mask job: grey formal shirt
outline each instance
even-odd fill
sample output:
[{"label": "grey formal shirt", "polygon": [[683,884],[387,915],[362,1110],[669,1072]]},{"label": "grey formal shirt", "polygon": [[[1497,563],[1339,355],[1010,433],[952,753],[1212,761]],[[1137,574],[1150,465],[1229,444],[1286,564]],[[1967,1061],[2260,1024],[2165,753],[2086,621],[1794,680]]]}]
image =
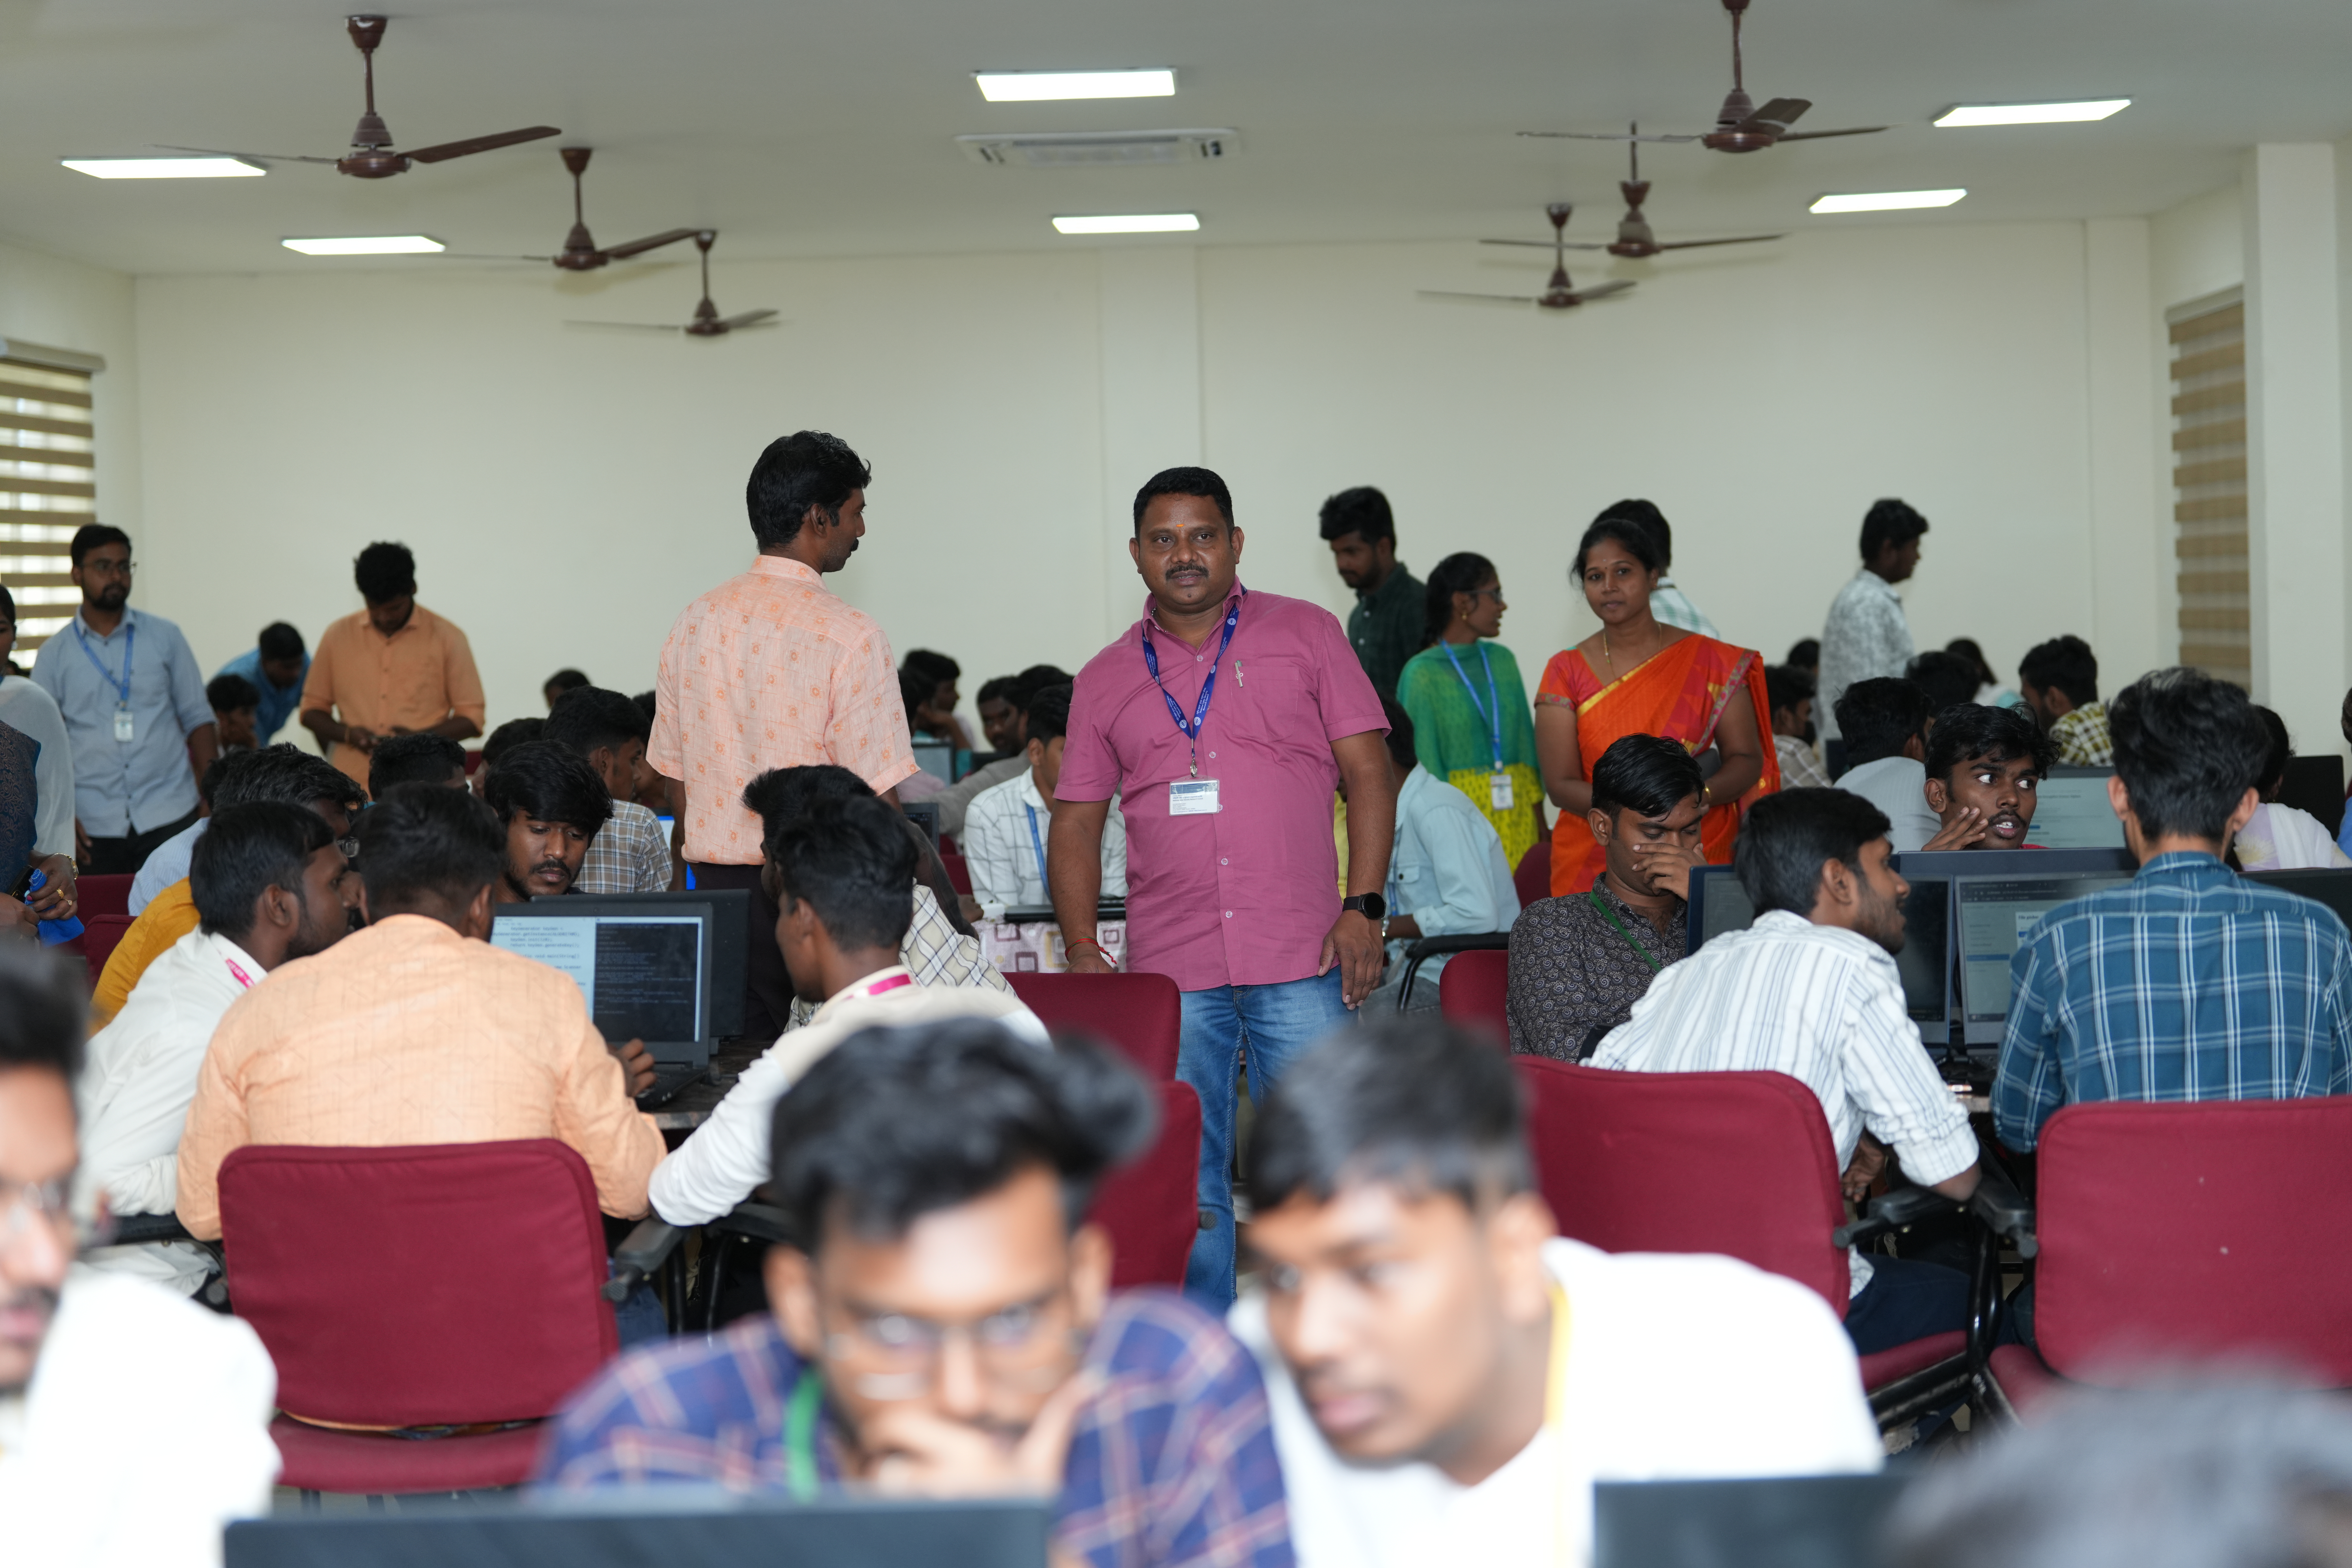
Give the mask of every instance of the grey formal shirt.
[{"label": "grey formal shirt", "polygon": [[[183,634],[173,622],[128,607],[114,632],[102,637],[90,631],[79,612],[66,628],[47,640],[37,655],[31,679],[56,700],[65,720],[72,751],[77,818],[92,837],[123,837],[169,824],[196,808],[197,792],[186,749],[188,733],[215,721],[205,693],[205,679]],[[115,719],[127,662],[131,739],[118,741]]]},{"label": "grey formal shirt", "polygon": [[1849,686],[1863,679],[1904,676],[1916,649],[1902,604],[1893,585],[1865,567],[1842,588],[1831,606],[1822,634],[1814,717],[1823,738],[1839,737],[1834,704]]}]

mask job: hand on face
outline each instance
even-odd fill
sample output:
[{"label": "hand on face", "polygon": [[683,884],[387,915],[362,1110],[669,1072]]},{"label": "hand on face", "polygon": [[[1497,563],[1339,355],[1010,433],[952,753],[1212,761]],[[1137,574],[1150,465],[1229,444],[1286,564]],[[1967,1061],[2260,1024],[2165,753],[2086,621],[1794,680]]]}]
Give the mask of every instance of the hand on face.
[{"label": "hand on face", "polygon": [[2039,774],[2031,757],[2001,760],[1968,759],[1953,769],[1948,779],[1929,778],[1925,786],[1927,803],[1945,821],[1947,833],[1964,819],[1976,823],[1975,830],[1960,843],[1948,846],[1931,841],[1929,847],[1966,847],[1979,844],[1987,848],[2017,848],[2024,846],[2038,800]]},{"label": "hand on face", "polygon": [[1047,1399],[1024,1431],[1016,1436],[942,1416],[917,1403],[887,1406],[862,1423],[859,1444],[869,1460],[866,1480],[885,1494],[932,1497],[1054,1495],[1063,1489],[1070,1440],[1084,1404],[1101,1391],[1103,1378],[1089,1367],[1062,1384]]}]

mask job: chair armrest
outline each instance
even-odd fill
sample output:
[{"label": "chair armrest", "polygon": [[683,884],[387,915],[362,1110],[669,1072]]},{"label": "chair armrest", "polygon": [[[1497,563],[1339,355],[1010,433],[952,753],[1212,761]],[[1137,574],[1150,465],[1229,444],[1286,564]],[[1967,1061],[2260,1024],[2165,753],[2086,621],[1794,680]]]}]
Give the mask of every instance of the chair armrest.
[{"label": "chair armrest", "polygon": [[1469,951],[1486,950],[1507,950],[1510,933],[1504,931],[1418,938],[1405,949],[1404,957],[1407,962],[1417,962],[1431,957]]},{"label": "chair armrest", "polygon": [[709,1228],[722,1233],[737,1235],[778,1245],[793,1246],[796,1242],[784,1213],[775,1206],[754,1201],[746,1201],[711,1225]]},{"label": "chair armrest", "polygon": [[614,1252],[611,1275],[600,1289],[605,1300],[617,1303],[626,1299],[636,1286],[658,1269],[682,1240],[688,1227],[673,1226],[654,1216],[638,1224]]},{"label": "chair armrest", "polygon": [[1899,1230],[1938,1214],[1959,1211],[1961,1204],[1929,1186],[1908,1185],[1894,1189],[1871,1201],[1865,1215],[1834,1229],[1832,1243],[1840,1247],[1850,1247]]},{"label": "chair armrest", "polygon": [[2022,1259],[2031,1259],[2038,1254],[2038,1239],[2033,1232],[2034,1210],[1997,1161],[1988,1158],[1980,1162],[1979,1182],[1967,1206],[1992,1233],[2011,1239]]},{"label": "chair armrest", "polygon": [[111,1245],[126,1245],[193,1241],[193,1237],[174,1214],[115,1215],[111,1225]]}]

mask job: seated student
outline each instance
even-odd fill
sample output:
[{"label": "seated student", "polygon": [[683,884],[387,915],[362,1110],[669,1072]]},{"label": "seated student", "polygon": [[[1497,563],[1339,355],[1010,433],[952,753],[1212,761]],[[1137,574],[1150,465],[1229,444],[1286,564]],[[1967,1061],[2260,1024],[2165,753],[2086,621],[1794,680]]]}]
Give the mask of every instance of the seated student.
[{"label": "seated student", "polygon": [[1791,646],[1783,662],[1787,667],[1801,669],[1818,681],[1821,646],[1819,639],[1809,637],[1801,639]]},{"label": "seated student", "polygon": [[1965,703],[1943,710],[1929,738],[1925,763],[1924,797],[1941,825],[1933,845],[1945,849],[2016,849],[2024,847],[2038,801],[2038,786],[2052,764],[2052,743],[2026,712],[2018,709]]},{"label": "seated student", "polygon": [[[1420,766],[1413,725],[1406,710],[1392,698],[1380,699],[1389,725],[1387,746],[1398,784],[1393,839],[1385,899],[1388,915],[1381,922],[1388,969],[1382,982],[1361,1005],[1366,1016],[1398,1010],[1407,947],[1421,938],[1509,931],[1522,912],[1509,862],[1495,826],[1460,788]],[[1439,1005],[1439,982],[1449,954],[1425,960],[1416,974],[1410,1009],[1427,1012]]]},{"label": "seated student", "polygon": [[1594,764],[1589,823],[1604,853],[1604,870],[1589,892],[1530,904],[1510,929],[1507,1005],[1513,1050],[1571,1061],[1585,1058],[1606,1033],[1624,1022],[1661,970],[1684,959],[1688,944],[1686,903],[1691,868],[1704,863],[1700,841],[1705,784],[1698,763],[1681,743],[1648,735],[1626,735],[1612,742]]},{"label": "seated student", "polygon": [[[980,941],[957,913],[954,892],[922,832],[901,817],[905,833],[919,847],[910,922],[899,945],[899,959],[918,984],[985,987],[1009,994],[1011,988],[999,969],[982,954]],[[771,770],[753,779],[744,791],[744,805],[763,818],[763,840],[772,840],[783,826],[824,805],[874,794],[858,775],[831,763]],[[773,1015],[787,1016],[787,1030],[805,1026],[814,1016],[816,1005],[796,996],[772,998]],[[782,915],[763,876],[761,887],[753,900],[754,917],[772,923]]]},{"label": "seated student", "polygon": [[615,691],[583,685],[559,696],[545,722],[542,737],[580,755],[602,780],[611,798],[613,814],[591,842],[575,886],[584,894],[666,893],[678,883],[667,834],[654,812],[636,802],[652,771],[645,761],[651,722],[631,699]]},{"label": "seated student", "polygon": [[221,666],[215,676],[236,675],[254,684],[259,697],[254,745],[270,744],[287,721],[295,716],[311,660],[298,628],[279,621],[261,629],[256,645]]},{"label": "seated student", "polygon": [[772,1250],[765,1269],[772,1310],[722,1332],[626,1355],[572,1400],[542,1450],[541,1484],[566,1489],[684,1483],[815,1498],[851,1487],[901,1496],[1054,1495],[1053,1563],[1104,1568],[1286,1568],[1293,1561],[1264,1387],[1253,1362],[1221,1324],[1170,1290],[1110,1291],[1111,1245],[1100,1228],[1079,1221],[1102,1175],[1150,1141],[1150,1093],[1130,1070],[1090,1047],[1044,1051],[984,1019],[860,1031],[817,1064],[775,1108],[772,1191],[802,1245]]},{"label": "seated student", "polygon": [[206,701],[213,712],[221,754],[256,749],[260,743],[257,731],[260,697],[257,687],[240,675],[224,674],[214,677],[205,686]]},{"label": "seated student", "polygon": [[1896,852],[1960,847],[1957,835],[1950,836],[1926,802],[1926,739],[1935,715],[1925,691],[1904,678],[1876,678],[1853,683],[1838,700],[1835,711],[1849,763],[1832,787],[1864,797],[1890,820],[1892,846]]},{"label": "seated student", "polygon": [[[112,1215],[170,1215],[176,1204],[176,1152],[205,1053],[221,1016],[239,996],[284,963],[324,950],[350,932],[361,889],[326,822],[311,810],[274,801],[257,801],[222,809],[194,851],[189,879],[201,923],[149,966],[118,1016],[89,1041],[89,1059],[77,1086],[83,1155],[76,1184],[77,1213],[92,1215],[100,1195]],[[83,1255],[91,1268],[141,1276],[183,1295],[194,1295],[215,1270],[209,1255],[184,1242],[104,1247]]]},{"label": "seated student", "polygon": [[828,803],[781,826],[767,843],[763,877],[781,910],[775,935],[800,1000],[820,1005],[807,1025],[787,1032],[748,1067],[713,1112],[655,1172],[649,1189],[655,1211],[672,1224],[696,1225],[720,1217],[748,1197],[772,1168],[769,1134],[775,1104],[817,1059],[862,1028],[970,1016],[995,1019],[1037,1046],[1048,1044],[1044,1025],[1015,996],[993,989],[917,984],[898,955],[911,916],[916,851],[898,812],[868,795]]},{"label": "seated student", "polygon": [[505,842],[500,875],[494,884],[495,901],[508,904],[572,892],[591,841],[609,818],[614,805],[598,773],[569,749],[548,741],[535,741],[512,749],[493,767],[486,767],[482,798],[498,817]]},{"label": "seated student", "polygon": [[[359,864],[371,924],[321,953],[289,963],[229,1006],[205,1055],[179,1150],[177,1215],[198,1240],[220,1237],[219,1166],[229,1152],[252,1142],[373,1147],[555,1138],[583,1156],[605,1214],[633,1219],[647,1213],[646,1181],[666,1149],[660,1131],[633,1105],[623,1063],[591,1022],[580,987],[562,971],[488,944],[494,884],[499,879],[505,837],[488,806],[456,790],[408,784],[394,791],[362,816]],[[647,1059],[636,1087],[652,1081]]]},{"label": "seated student", "polygon": [[2107,766],[2114,761],[2106,707],[2097,700],[2097,660],[2088,644],[2070,634],[2036,646],[2026,654],[2020,666],[2020,688],[2026,704],[2050,732],[2061,766]]},{"label": "seated student", "polygon": [[[1908,1014],[1893,954],[1904,946],[1906,883],[1888,865],[1887,820],[1869,803],[1843,790],[1785,790],[1751,807],[1735,852],[1736,874],[1759,913],[1750,930],[1720,936],[1660,975],[1625,1025],[1601,1041],[1593,1067],[1638,1071],[1774,1070],[1800,1079],[1821,1101],[1849,1196],[1860,1196],[1884,1163],[1884,1148],[1864,1148],[1864,1133],[1895,1154],[1911,1181],[1963,1200],[1977,1185],[1979,1146],[1966,1115],[1937,1071]],[[1855,1252],[1845,1331],[1866,1354],[1967,1324],[1969,1278],[1956,1268]]]},{"label": "seated student", "polygon": [[1020,726],[1024,691],[1017,675],[994,677],[982,684],[974,702],[988,750],[1000,755],[1018,754],[1022,748]]},{"label": "seated student", "polygon": [[198,820],[155,849],[134,875],[127,897],[126,912],[135,919],[162,890],[186,876],[194,843],[207,828],[218,785],[230,759],[217,755],[198,779]]},{"label": "seated student", "polygon": [[540,718],[521,718],[506,721],[490,731],[481,748],[482,762],[478,772],[472,777],[472,791],[479,796],[488,773],[506,754],[518,746],[542,739],[545,721]]},{"label": "seated student", "polygon": [[[212,806],[215,813],[241,804],[266,800],[303,806],[321,816],[347,854],[352,847],[352,824],[368,801],[365,789],[323,758],[287,742],[226,760],[214,790]],[[103,969],[90,1005],[94,1022],[103,1026],[118,1013],[148,966],[200,923],[200,915],[185,872],[155,893],[125,931]],[[194,847],[212,820],[207,817],[158,848],[152,859],[172,853],[183,867],[191,863]]]},{"label": "seated student", "polygon": [[593,684],[588,676],[577,668],[566,668],[554,672],[542,685],[543,699],[551,710],[563,695],[572,690],[588,687]]},{"label": "seated student", "polygon": [[2026,705],[2022,698],[2014,690],[2000,684],[1980,645],[1973,638],[1958,637],[1947,644],[1947,650],[1965,659],[1975,671],[1979,684],[1970,700],[1982,705],[2024,709]]},{"label": "seated student", "polygon": [[[966,830],[965,816],[971,804],[982,792],[1016,777],[1028,769],[1024,731],[1016,724],[1010,737],[1009,753],[980,768],[932,797],[940,807],[940,832],[961,840]],[[1042,664],[1027,668],[1013,679],[1015,707],[1024,711],[1028,695],[1050,686],[1073,684],[1073,676],[1056,667]]]},{"label": "seated student", "polygon": [[372,791],[380,795],[401,784],[414,784],[458,788],[469,788],[464,748],[457,742],[433,731],[419,731],[381,739],[370,755],[370,779]]},{"label": "seated student", "polygon": [[1993,1121],[2003,1143],[2022,1152],[2035,1148],[2042,1123],[2071,1102],[2287,1099],[2352,1093],[2352,936],[2326,906],[2231,874],[2221,857],[2254,813],[2269,736],[2242,689],[2193,670],[2174,668],[2145,676],[2119,694],[2108,710],[2116,766],[2109,794],[2140,870],[2132,881],[2052,909],[2018,946],[2010,966],[2012,998],[1992,1097]]},{"label": "seated student", "polygon": [[231,1520],[268,1515],[280,1458],[268,1432],[277,1387],[272,1363],[252,1330],[140,1279],[70,1267],[84,1234],[68,1200],[78,1157],[73,1093],[84,1037],[80,986],[72,970],[27,948],[0,943],[0,1540],[9,1563],[30,1568],[137,1564],[142,1568],[212,1568],[220,1562],[222,1527]]},{"label": "seated student", "polygon": [[[898,674],[902,709],[907,715],[911,739],[919,740],[931,737],[924,717],[933,687],[928,672],[905,668]],[[927,768],[919,768],[898,785],[898,796],[903,803],[930,799],[949,787],[949,781]],[[955,722],[950,713],[949,723]]]},{"label": "seated student", "polygon": [[[1576,1568],[1591,1561],[1592,1482],[1874,1472],[1885,1450],[1860,1385],[1854,1352],[1825,1303],[1805,1287],[1723,1256],[1607,1253],[1556,1235],[1554,1217],[1536,1191],[1521,1093],[1511,1064],[1484,1043],[1437,1022],[1389,1020],[1339,1033],[1291,1068],[1260,1110],[1245,1159],[1255,1216],[1246,1235],[1260,1285],[1234,1307],[1230,1321],[1265,1373],[1295,1547],[1307,1568],[1407,1568],[1457,1563],[1490,1568]],[[1768,1420],[1726,1419],[1741,1408],[1770,1412]]]},{"label": "seated student", "polygon": [[1947,649],[1929,649],[1910,658],[1904,676],[1927,692],[1932,712],[1939,714],[1950,707],[1973,702],[1981,682],[1977,666],[1964,657]]},{"label": "seated student", "polygon": [[902,693],[907,700],[907,715],[916,733],[940,740],[964,750],[971,750],[971,740],[956,713],[961,700],[957,684],[961,676],[961,666],[950,656],[929,649],[909,649],[900,662]]},{"label": "seated student", "polygon": [[1816,730],[1813,716],[1815,687],[1811,674],[1791,664],[1769,668],[1766,673],[1776,750],[1784,788],[1827,786],[1831,782],[1815,752]]},{"label": "seated student", "polygon": [[2254,710],[2270,735],[2259,786],[2263,802],[2238,835],[2229,862],[2243,871],[2263,871],[2302,868],[2352,868],[2352,857],[2347,857],[2320,822],[2307,812],[2280,804],[2279,797],[2293,754],[2291,737],[2282,718],[2271,709],[2257,704]]},{"label": "seated student", "polygon": [[[984,904],[1035,907],[1051,905],[1044,870],[1045,846],[1066,737],[1072,687],[1066,683],[1033,691],[1024,711],[1022,725],[1028,767],[1024,772],[978,795],[967,810],[961,846],[975,898]],[[1116,799],[1109,805],[1101,848],[1102,898],[1124,899],[1127,893],[1124,816]]]}]

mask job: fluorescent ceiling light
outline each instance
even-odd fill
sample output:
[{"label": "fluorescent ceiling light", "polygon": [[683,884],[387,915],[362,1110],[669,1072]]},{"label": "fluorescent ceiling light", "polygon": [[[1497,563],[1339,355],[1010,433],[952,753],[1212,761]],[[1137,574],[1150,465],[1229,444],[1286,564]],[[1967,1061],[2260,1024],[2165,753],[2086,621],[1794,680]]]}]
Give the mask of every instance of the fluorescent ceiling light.
[{"label": "fluorescent ceiling light", "polygon": [[101,179],[172,179],[261,176],[267,173],[264,167],[237,158],[225,157],[119,158],[73,159],[60,160],[62,166]]},{"label": "fluorescent ceiling light", "polygon": [[1807,209],[1811,213],[1819,215],[1944,207],[1957,203],[1968,194],[1965,188],[1952,189],[1823,195]]},{"label": "fluorescent ceiling light", "polygon": [[986,100],[992,102],[1130,98],[1172,96],[1176,90],[1172,69],[1125,69],[1108,71],[974,73],[974,79]]},{"label": "fluorescent ceiling light", "polygon": [[421,235],[399,236],[289,238],[280,241],[285,247],[310,256],[389,255],[438,253],[446,247],[440,242]]},{"label": "fluorescent ceiling light", "polygon": [[1932,122],[1936,127],[1949,128],[2091,121],[2102,121],[2129,105],[2132,100],[2126,98],[2111,100],[1995,105],[1958,105]]},{"label": "fluorescent ceiling light", "polygon": [[1066,235],[1092,235],[1194,231],[1201,227],[1197,216],[1190,213],[1173,214],[1071,216],[1056,216],[1052,220],[1055,230]]}]

